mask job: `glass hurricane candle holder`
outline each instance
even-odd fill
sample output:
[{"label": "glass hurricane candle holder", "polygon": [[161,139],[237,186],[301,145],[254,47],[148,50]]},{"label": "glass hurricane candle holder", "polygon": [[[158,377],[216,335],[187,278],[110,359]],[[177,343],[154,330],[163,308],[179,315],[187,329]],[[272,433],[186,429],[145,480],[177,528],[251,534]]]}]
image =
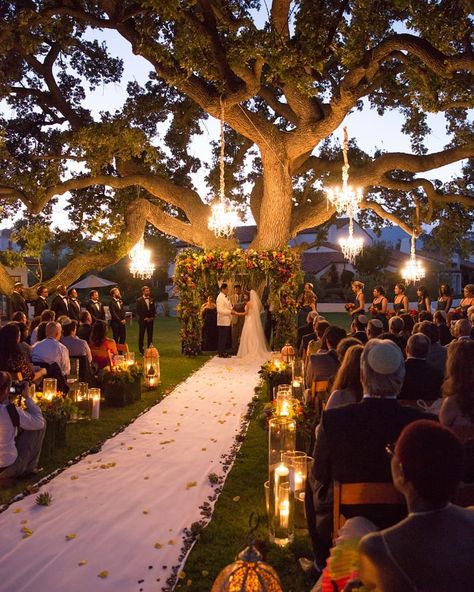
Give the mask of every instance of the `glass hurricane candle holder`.
[{"label": "glass hurricane candle holder", "polygon": [[291,390],[285,390],[281,389],[277,394],[276,401],[276,415],[280,417],[292,417],[292,411],[293,399],[292,395]]},{"label": "glass hurricane candle holder", "polygon": [[100,415],[100,410],[101,392],[99,388],[89,388],[88,391],[89,398],[91,401],[91,420],[98,420]]},{"label": "glass hurricane candle holder", "polygon": [[49,401],[53,400],[57,393],[57,379],[53,378],[44,378],[43,381],[43,398]]},{"label": "glass hurricane candle holder", "polygon": [[128,366],[130,366],[134,364],[135,362],[135,352],[126,352],[125,355],[125,361]]},{"label": "glass hurricane candle holder", "polygon": [[300,399],[302,397],[304,388],[304,365],[302,360],[294,360],[292,363],[292,388],[293,396]]},{"label": "glass hurricane candle holder", "polygon": [[92,401],[90,397],[89,391],[88,384],[83,382],[76,383],[76,385],[72,395],[75,404],[77,408],[75,419],[91,419],[91,413]]},{"label": "glass hurricane candle holder", "polygon": [[276,491],[276,495],[270,522],[269,526],[270,540],[280,546],[285,546],[294,540],[294,497],[291,491],[289,482],[279,481]]},{"label": "glass hurricane candle holder", "polygon": [[[289,492],[290,480],[290,471],[284,462],[284,453],[295,451],[296,424],[294,420],[286,417],[274,417],[269,422],[269,526],[270,540],[280,545],[286,545],[293,537],[293,532],[288,530],[286,536],[281,536],[281,515],[286,516],[286,510],[281,504],[283,501],[285,506],[287,501],[284,493],[280,488],[282,484],[287,484]],[[293,528],[293,510],[294,504],[293,500],[288,508],[288,528]],[[280,499],[283,494],[284,498]]]},{"label": "glass hurricane candle holder", "polygon": [[307,524],[305,514],[305,506],[304,502],[308,465],[308,457],[305,452],[295,451],[285,453],[283,461],[289,469],[289,475],[290,487],[294,500],[294,527],[298,534],[304,534],[307,528]]},{"label": "glass hurricane candle holder", "polygon": [[120,354],[117,354],[113,356],[113,363],[114,367],[123,367],[125,364],[125,356]]}]

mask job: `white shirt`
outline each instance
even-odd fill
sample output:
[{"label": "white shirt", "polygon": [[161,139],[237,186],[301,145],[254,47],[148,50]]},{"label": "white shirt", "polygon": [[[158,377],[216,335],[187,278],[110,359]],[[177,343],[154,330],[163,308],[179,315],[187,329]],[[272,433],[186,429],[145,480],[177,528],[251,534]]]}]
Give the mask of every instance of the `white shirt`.
[{"label": "white shirt", "polygon": [[51,364],[56,362],[60,368],[64,377],[70,374],[70,362],[68,349],[63,344],[52,338],[47,338],[34,344],[32,351],[32,363],[42,363]]},{"label": "white shirt", "polygon": [[86,356],[89,362],[92,362],[92,357],[90,347],[86,341],[76,336],[71,335],[67,336],[63,336],[61,340],[62,344],[65,345],[68,350],[70,356]]},{"label": "white shirt", "polygon": [[230,326],[231,322],[232,314],[231,315],[232,308],[232,304],[224,293],[220,292],[216,300],[217,312],[217,326]]},{"label": "white shirt", "polygon": [[[0,404],[0,467],[4,468],[11,465],[16,459],[18,455],[17,449],[15,443],[16,429],[13,424],[7,410],[8,400],[6,404]],[[43,429],[46,425],[40,409],[31,398],[25,398],[26,411],[17,407],[20,421],[20,427],[26,430],[36,430]]]}]

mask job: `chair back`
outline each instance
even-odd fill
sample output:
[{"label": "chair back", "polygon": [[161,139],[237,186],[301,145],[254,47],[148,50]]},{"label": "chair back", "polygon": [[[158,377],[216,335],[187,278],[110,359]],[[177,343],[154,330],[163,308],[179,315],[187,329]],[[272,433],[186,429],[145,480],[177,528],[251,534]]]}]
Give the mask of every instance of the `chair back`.
[{"label": "chair back", "polygon": [[341,511],[341,506],[379,504],[396,505],[405,505],[405,500],[402,494],[396,489],[392,483],[384,482],[341,483],[337,481],[334,481],[333,495],[334,499],[333,504],[333,538],[336,538],[340,529],[346,520]]},{"label": "chair back", "polygon": [[128,344],[120,344],[116,343],[117,350],[120,355],[124,355],[124,354],[129,352],[129,349]]},{"label": "chair back", "polygon": [[79,371],[78,373],[79,381],[88,383],[90,385],[92,382],[93,373],[88,359],[84,354],[80,356],[70,356],[71,360],[77,359],[79,362]]}]

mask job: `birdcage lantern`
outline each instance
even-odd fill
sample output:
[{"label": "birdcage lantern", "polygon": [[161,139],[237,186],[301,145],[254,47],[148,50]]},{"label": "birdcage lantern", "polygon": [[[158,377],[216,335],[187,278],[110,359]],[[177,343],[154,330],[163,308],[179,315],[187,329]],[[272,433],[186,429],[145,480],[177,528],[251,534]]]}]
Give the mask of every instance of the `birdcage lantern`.
[{"label": "birdcage lantern", "polygon": [[295,350],[291,344],[287,343],[282,347],[281,352],[282,361],[288,364],[291,364],[295,358],[296,357]]},{"label": "birdcage lantern", "polygon": [[143,363],[144,383],[146,387],[152,389],[157,387],[161,383],[160,376],[160,358],[158,350],[152,345],[151,345],[145,350]]},{"label": "birdcage lantern", "polygon": [[262,556],[256,548],[252,541],[249,546],[238,555],[235,562],[225,567],[218,575],[212,587],[211,592],[283,592],[279,578],[275,571],[271,566],[264,562]]}]

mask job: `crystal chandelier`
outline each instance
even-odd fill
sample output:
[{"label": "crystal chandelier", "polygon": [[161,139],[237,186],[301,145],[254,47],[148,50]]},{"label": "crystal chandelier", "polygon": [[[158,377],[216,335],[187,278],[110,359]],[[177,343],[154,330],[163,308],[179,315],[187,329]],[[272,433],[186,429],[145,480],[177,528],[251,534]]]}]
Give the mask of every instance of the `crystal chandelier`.
[{"label": "crystal chandelier", "polygon": [[348,134],[347,127],[344,127],[343,154],[344,164],[342,168],[342,187],[337,187],[326,189],[327,199],[335,208],[339,215],[346,213],[350,216],[354,214],[363,197],[361,188],[353,188],[348,184],[349,176],[348,149]]},{"label": "crystal chandelier", "polygon": [[404,280],[406,284],[416,283],[420,280],[425,277],[425,270],[421,262],[416,257],[415,249],[415,245],[416,241],[415,232],[413,232],[411,239],[411,247],[410,258],[406,264],[401,271],[401,275]]},{"label": "crystal chandelier", "polygon": [[220,155],[219,159],[220,175],[219,198],[212,206],[211,211],[211,215],[208,222],[208,228],[213,231],[216,237],[221,238],[229,238],[233,235],[235,227],[238,224],[239,218],[236,208],[229,200],[225,198],[224,158],[225,147],[224,126],[224,105],[221,98],[220,138]]},{"label": "crystal chandelier", "polygon": [[130,266],[130,271],[134,278],[142,279],[142,280],[151,278],[156,266],[151,262],[151,252],[149,249],[145,249],[143,235],[138,242],[134,246],[129,253],[129,257],[131,261]]},{"label": "crystal chandelier", "polygon": [[363,248],[363,238],[356,238],[353,233],[353,225],[352,212],[349,215],[349,233],[347,238],[343,238],[339,240],[339,244],[344,257],[348,261],[353,264],[357,256],[362,252]]}]

